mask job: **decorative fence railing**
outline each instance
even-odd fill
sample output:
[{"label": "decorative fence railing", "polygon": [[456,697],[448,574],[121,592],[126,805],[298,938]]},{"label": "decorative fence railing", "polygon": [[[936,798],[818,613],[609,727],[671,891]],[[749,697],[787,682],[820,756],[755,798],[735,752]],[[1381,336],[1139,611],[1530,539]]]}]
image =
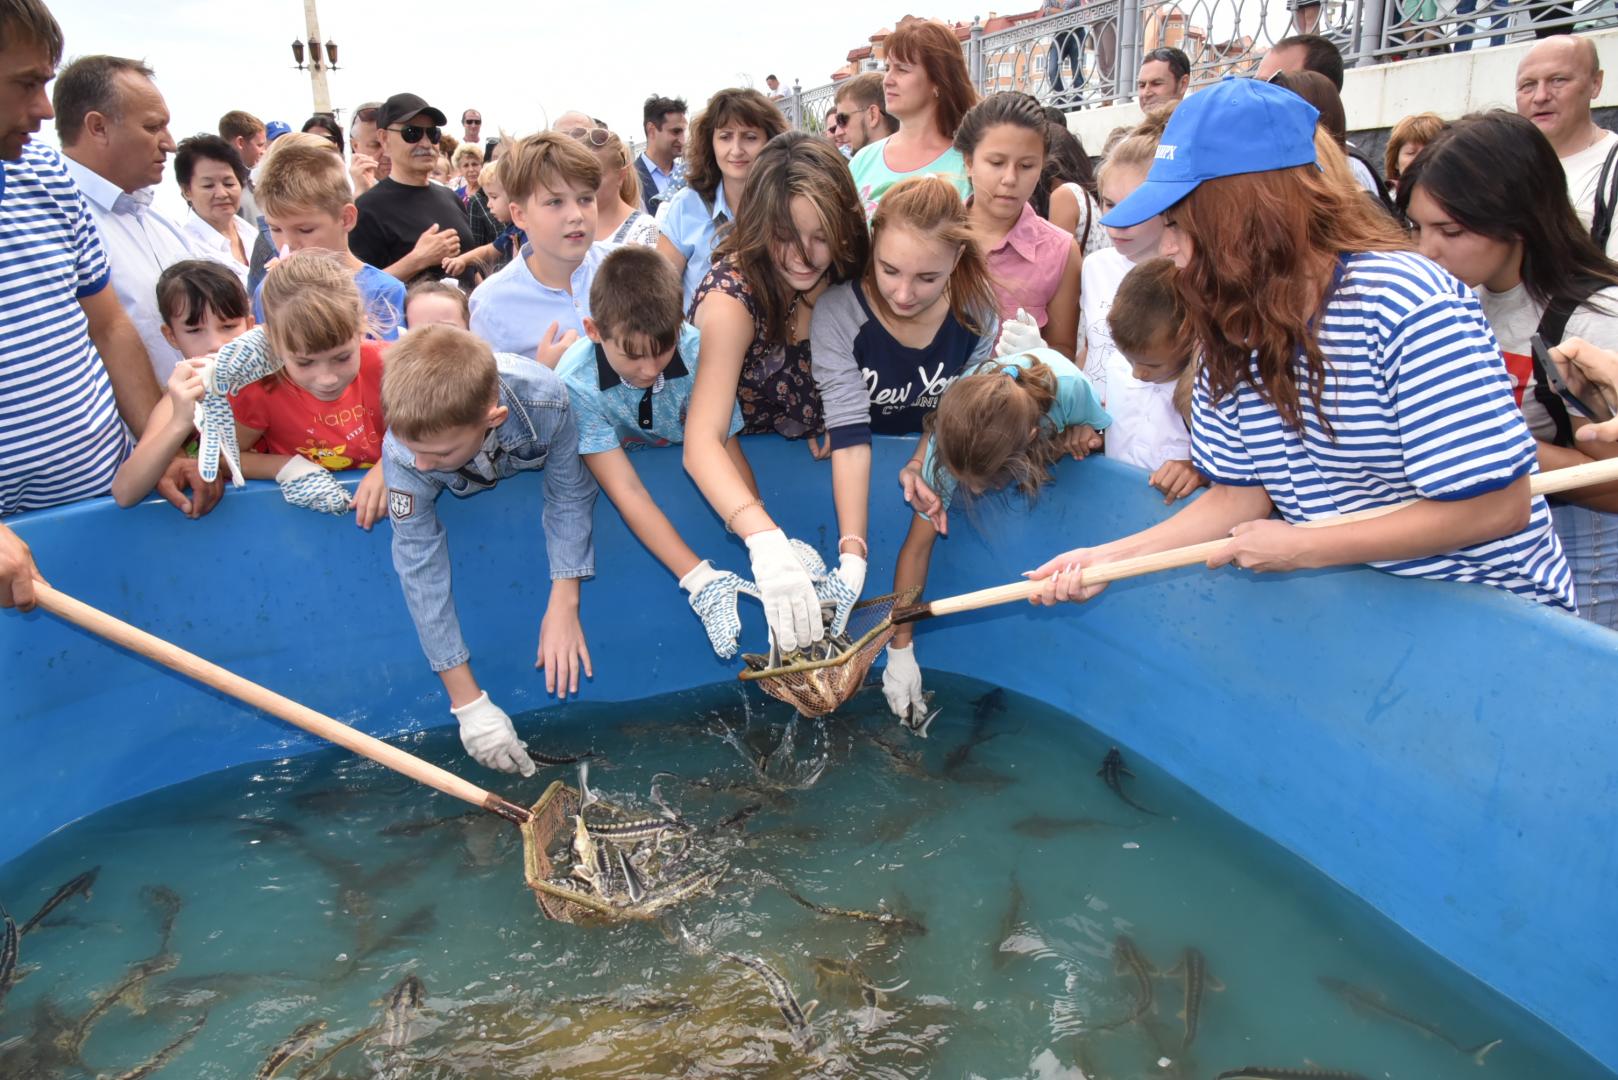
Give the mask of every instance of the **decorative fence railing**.
[{"label": "decorative fence railing", "polygon": [[[1065,111],[1132,100],[1141,57],[1159,46],[1177,47],[1191,59],[1194,85],[1209,82],[1228,74],[1251,74],[1273,43],[1295,33],[1314,32],[1334,40],[1349,66],[1361,66],[1524,41],[1556,31],[1580,32],[1618,25],[1618,0],[1172,0],[1094,0],[1077,7],[986,34],[976,20],[961,47],[973,80],[982,94],[1011,89],[1026,92]],[[790,121],[800,129],[821,131],[839,84],[830,83],[806,90],[795,84],[782,103]]]}]

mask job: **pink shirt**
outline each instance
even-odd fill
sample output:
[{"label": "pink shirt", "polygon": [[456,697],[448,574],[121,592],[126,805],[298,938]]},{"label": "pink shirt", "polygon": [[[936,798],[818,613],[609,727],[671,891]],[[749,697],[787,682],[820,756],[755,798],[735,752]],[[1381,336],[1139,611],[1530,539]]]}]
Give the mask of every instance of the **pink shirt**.
[{"label": "pink shirt", "polygon": [[1073,244],[1073,236],[1039,216],[1030,205],[1025,204],[1017,222],[999,245],[987,253],[986,260],[1002,323],[1014,317],[1019,307],[1027,311],[1042,328],[1048,322],[1048,306],[1058,287]]}]

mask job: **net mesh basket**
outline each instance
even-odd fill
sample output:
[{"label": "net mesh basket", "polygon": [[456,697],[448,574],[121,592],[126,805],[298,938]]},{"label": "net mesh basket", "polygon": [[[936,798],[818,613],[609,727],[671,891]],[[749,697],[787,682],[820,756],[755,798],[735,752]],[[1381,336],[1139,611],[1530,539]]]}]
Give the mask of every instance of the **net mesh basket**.
[{"label": "net mesh basket", "polygon": [[[570,923],[586,920],[605,920],[618,921],[648,917],[631,908],[612,904],[572,883],[561,875],[572,863],[572,841],[575,815],[579,814],[580,794],[558,779],[552,783],[530,809],[530,819],[520,827],[524,846],[524,867],[525,879],[542,913],[550,919]],[[597,802],[604,811],[613,813],[612,806]]]},{"label": "net mesh basket", "polygon": [[800,714],[813,719],[835,711],[859,690],[876,656],[887,646],[896,628],[890,619],[894,608],[913,603],[921,589],[913,588],[864,601],[853,607],[843,636],[833,642],[836,652],[818,659],[806,650],[776,658],[760,654],[744,654],[743,659],[748,668],[739,675],[743,681],[755,682],[768,694],[795,707]]}]

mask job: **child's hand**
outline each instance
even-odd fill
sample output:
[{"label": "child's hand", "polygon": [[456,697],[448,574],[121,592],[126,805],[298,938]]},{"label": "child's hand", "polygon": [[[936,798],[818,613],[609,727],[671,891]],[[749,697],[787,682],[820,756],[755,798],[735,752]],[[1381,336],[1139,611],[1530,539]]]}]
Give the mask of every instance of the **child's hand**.
[{"label": "child's hand", "polygon": [[1165,494],[1165,505],[1171,504],[1178,499],[1186,497],[1198,488],[1208,484],[1209,480],[1193,466],[1189,460],[1168,460],[1149,477],[1149,484]]},{"label": "child's hand", "polygon": [[368,470],[357,488],[353,502],[358,524],[362,529],[369,531],[373,525],[387,515],[387,491],[381,464],[378,463]]},{"label": "child's hand", "polygon": [[575,330],[569,330],[558,339],[559,322],[553,321],[548,327],[536,352],[536,361],[545,366],[554,369],[569,347],[577,341],[579,336]]},{"label": "child's hand", "polygon": [[941,499],[921,477],[921,463],[911,459],[901,471],[899,478],[905,501],[930,521],[939,535],[947,536],[947,512]]},{"label": "child's hand", "polygon": [[441,265],[445,275],[458,278],[464,275],[471,262],[471,253],[466,253],[450,258],[446,258]]},{"label": "child's hand", "polygon": [[1076,460],[1082,460],[1090,453],[1100,450],[1103,444],[1102,436],[1090,425],[1084,424],[1065,429],[1062,435],[1064,448]]},{"label": "child's hand", "polygon": [[817,461],[825,460],[831,456],[831,450],[829,433],[823,435],[817,440],[816,436],[810,435],[806,441],[813,459]]},{"label": "child's hand", "polygon": [[171,407],[169,426],[175,433],[188,432],[194,427],[195,404],[203,398],[206,388],[201,372],[210,357],[182,360],[172,370],[167,386],[167,397]]},{"label": "child's hand", "polygon": [[588,678],[594,678],[589,654],[576,608],[568,610],[548,611],[542,621],[536,666],[545,672],[546,691],[565,699],[569,693],[578,694],[580,670]]}]

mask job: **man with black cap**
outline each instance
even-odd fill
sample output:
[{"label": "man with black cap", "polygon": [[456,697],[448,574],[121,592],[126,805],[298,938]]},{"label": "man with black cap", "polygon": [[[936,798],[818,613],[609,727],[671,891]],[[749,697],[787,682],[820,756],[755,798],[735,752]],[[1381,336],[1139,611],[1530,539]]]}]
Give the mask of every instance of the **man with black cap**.
[{"label": "man with black cap", "polygon": [[388,98],[378,111],[377,124],[391,168],[390,174],[356,199],[360,217],[350,237],[350,249],[356,257],[408,283],[425,276],[441,276],[442,261],[472,247],[468,221],[451,189],[428,182],[436,161],[445,115],[415,94],[401,93]]}]

